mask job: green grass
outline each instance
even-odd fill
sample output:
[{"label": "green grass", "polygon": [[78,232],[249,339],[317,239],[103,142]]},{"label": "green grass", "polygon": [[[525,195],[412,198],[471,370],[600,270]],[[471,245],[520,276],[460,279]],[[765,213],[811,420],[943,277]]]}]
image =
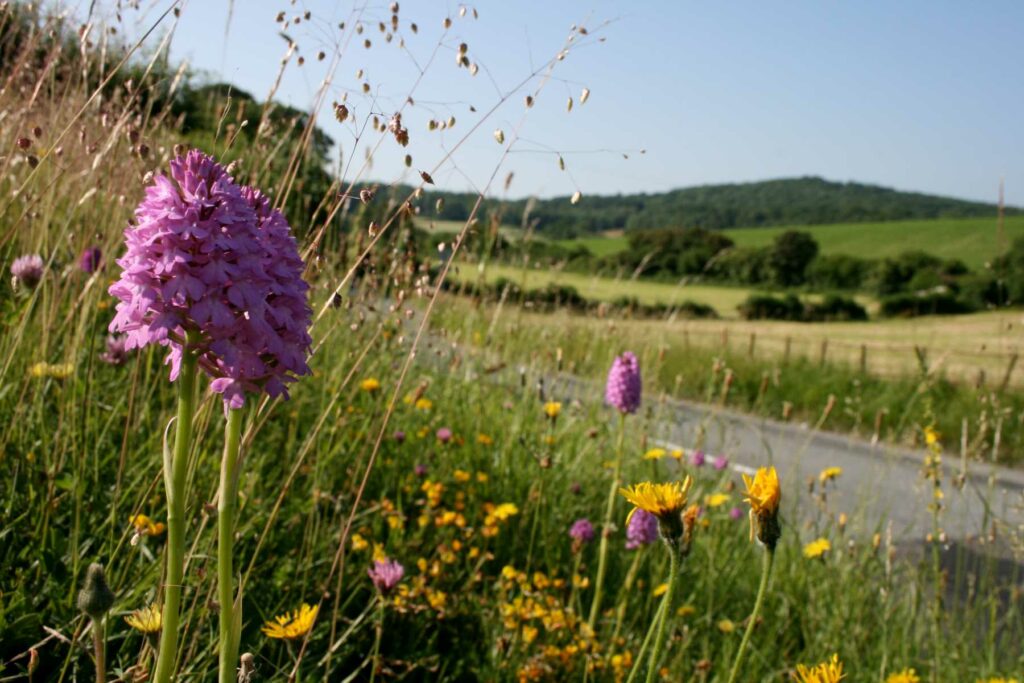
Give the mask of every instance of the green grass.
[{"label": "green grass", "polygon": [[[738,246],[753,247],[769,245],[777,235],[786,230],[793,229],[811,233],[818,242],[823,254],[843,254],[867,258],[894,256],[908,250],[922,250],[942,258],[954,258],[962,260],[972,269],[979,269],[999,253],[995,217],[989,218],[944,219],[804,226],[757,228],[737,228],[724,231]],[[608,237],[592,237],[561,241],[566,244],[583,244],[598,256],[610,255],[626,249],[626,238],[620,235]],[[1010,216],[1005,219],[1005,232],[1007,244],[1024,235],[1024,216]]]}]

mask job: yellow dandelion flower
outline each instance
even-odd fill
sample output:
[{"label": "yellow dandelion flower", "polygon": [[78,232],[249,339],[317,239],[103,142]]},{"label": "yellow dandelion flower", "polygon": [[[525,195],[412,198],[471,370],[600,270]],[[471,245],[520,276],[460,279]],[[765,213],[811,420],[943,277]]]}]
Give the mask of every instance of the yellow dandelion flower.
[{"label": "yellow dandelion flower", "polygon": [[813,559],[820,558],[826,553],[831,550],[831,544],[829,540],[824,538],[820,538],[813,541],[804,546],[803,553],[806,558]]},{"label": "yellow dandelion flower", "polygon": [[781,491],[777,473],[775,467],[767,468],[758,468],[753,478],[745,474],[742,475],[747,490],[745,500],[750,506],[750,535],[752,540],[755,535],[769,548],[773,550],[780,534],[777,517],[781,496]]},{"label": "yellow dandelion flower", "polygon": [[704,501],[706,506],[710,508],[720,507],[730,500],[730,496],[725,493],[714,493],[706,496]]},{"label": "yellow dandelion flower", "polygon": [[807,667],[801,664],[798,665],[794,678],[799,683],[839,683],[845,676],[842,671],[843,665],[839,660],[838,655],[834,654],[830,660],[819,664],[813,667]]},{"label": "yellow dandelion flower", "polygon": [[842,473],[842,468],[833,466],[824,469],[820,472],[819,477],[820,482],[824,484],[839,477]]},{"label": "yellow dandelion flower", "polygon": [[544,404],[544,412],[547,417],[553,420],[560,416],[562,408],[562,402],[550,401]]},{"label": "yellow dandelion flower", "polygon": [[372,393],[379,391],[382,386],[379,380],[371,377],[363,380],[360,385],[361,389],[365,392]]},{"label": "yellow dandelion flower", "polygon": [[300,608],[292,612],[277,616],[271,621],[267,621],[261,629],[266,636],[273,639],[284,639],[291,640],[299,638],[305,635],[313,628],[318,612],[318,606],[313,607],[304,602]]},{"label": "yellow dandelion flower", "polygon": [[670,520],[681,512],[685,508],[687,501],[687,494],[691,487],[693,482],[688,474],[682,482],[658,483],[644,482],[628,488],[620,488],[619,493],[635,506],[626,522],[638,508],[647,512],[653,514],[661,520]]},{"label": "yellow dandelion flower", "polygon": [[663,458],[667,453],[666,449],[657,447],[649,450],[644,454],[643,458],[646,460],[657,460]]},{"label": "yellow dandelion flower", "polygon": [[132,613],[124,617],[125,622],[134,629],[144,634],[154,634],[160,632],[162,624],[162,619],[161,606],[154,604],[147,607],[133,611]]},{"label": "yellow dandelion flower", "polygon": [[885,679],[885,683],[920,683],[921,680],[914,669],[910,668],[897,672],[891,674]]}]

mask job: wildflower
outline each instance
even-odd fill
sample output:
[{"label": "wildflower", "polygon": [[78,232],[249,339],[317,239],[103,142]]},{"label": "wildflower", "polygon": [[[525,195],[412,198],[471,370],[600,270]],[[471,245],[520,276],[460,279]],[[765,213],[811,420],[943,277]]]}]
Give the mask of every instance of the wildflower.
[{"label": "wildflower", "polygon": [[926,444],[930,446],[934,445],[938,442],[940,438],[940,434],[932,426],[928,426],[924,429]]},{"label": "wildflower", "polygon": [[642,483],[629,488],[620,489],[620,494],[636,506],[627,519],[627,524],[636,510],[642,509],[657,517],[662,538],[671,543],[676,543],[682,539],[687,530],[684,526],[681,514],[687,503],[687,494],[693,483],[691,477],[687,476],[683,482],[673,482],[665,484]]},{"label": "wildflower", "polygon": [[729,513],[729,517],[734,520],[740,520],[743,516],[743,512],[741,508],[735,506],[730,509]]},{"label": "wildflower", "polygon": [[98,355],[102,361],[112,365],[123,365],[127,360],[126,337],[123,335],[108,335],[106,339],[106,350]]},{"label": "wildflower", "polygon": [[31,289],[37,286],[42,279],[44,274],[45,268],[43,260],[38,254],[32,254],[19,257],[14,260],[10,268],[12,275],[17,283]]},{"label": "wildflower", "polygon": [[426,412],[431,410],[433,405],[432,401],[424,397],[416,400],[414,405],[415,409]]},{"label": "wildflower", "polygon": [[730,497],[728,494],[722,493],[714,493],[705,497],[705,504],[710,508],[718,507],[729,501]]},{"label": "wildflower", "polygon": [[718,629],[723,633],[729,634],[735,631],[736,626],[734,622],[728,619],[721,619],[717,624]]},{"label": "wildflower", "polygon": [[838,467],[830,467],[823,469],[819,475],[819,479],[822,484],[824,484],[839,477],[842,473],[842,468]]},{"label": "wildflower", "polygon": [[664,457],[668,452],[663,448],[656,448],[658,447],[647,450],[643,457],[646,460],[658,460]]},{"label": "wildflower", "polygon": [[621,414],[634,414],[640,406],[642,386],[639,364],[635,355],[630,352],[625,352],[620,356],[616,357],[609,372],[606,383],[605,396],[606,403],[617,409]]},{"label": "wildflower", "polygon": [[669,454],[672,458],[678,461],[682,460],[684,453],[683,449],[673,449]]},{"label": "wildflower", "polygon": [[544,412],[547,417],[552,420],[556,420],[560,415],[562,408],[562,402],[550,401],[544,404]]},{"label": "wildflower", "polygon": [[504,503],[494,507],[488,512],[488,517],[498,521],[505,521],[512,516],[516,515],[519,511],[516,505],[511,503]]},{"label": "wildflower", "polygon": [[300,608],[292,612],[277,616],[271,621],[267,621],[261,629],[266,636],[273,639],[281,639],[292,640],[300,638],[307,634],[313,627],[317,616],[319,607],[303,603]]},{"label": "wildflower", "polygon": [[728,467],[728,458],[723,455],[719,455],[714,458],[713,463],[713,468],[718,471],[722,471]]},{"label": "wildflower", "polygon": [[493,445],[493,438],[488,435],[480,432],[477,436],[477,443],[484,446],[488,446]]},{"label": "wildflower", "polygon": [[312,311],[307,302],[308,285],[301,279],[304,266],[287,221],[257,189],[238,187],[220,164],[196,149],[170,163],[170,177],[158,174],[135,213],[137,225],[125,229],[126,253],[118,262],[122,269],[120,278],[108,290],[119,302],[109,331],[127,333],[126,350],[156,344],[170,347],[171,381],[178,378],[186,348],[198,356],[200,367],[213,378],[210,389],[223,395],[226,407],[241,408],[248,392],[287,397],[286,384],[311,372],[305,360],[312,344],[308,331]]},{"label": "wildflower", "polygon": [[626,534],[627,538],[626,549],[631,550],[654,542],[658,537],[658,525],[657,518],[652,514],[642,509],[636,509],[628,521]]},{"label": "wildflower", "polygon": [[652,597],[659,597],[663,595],[667,592],[669,585],[668,583],[661,583],[655,587],[652,591]]},{"label": "wildflower", "polygon": [[361,534],[355,533],[351,539],[352,550],[356,552],[361,552],[369,547],[369,543]]},{"label": "wildflower", "polygon": [[845,676],[842,670],[842,663],[838,660],[838,655],[834,654],[830,660],[819,664],[813,667],[807,667],[799,663],[794,678],[799,683],[839,683]]},{"label": "wildflower", "polygon": [[414,472],[417,477],[422,478],[428,475],[428,469],[425,465],[421,464],[416,464],[414,467]]},{"label": "wildflower", "polygon": [[697,467],[701,467],[705,464],[706,460],[706,456],[702,450],[697,449],[691,454],[690,461],[692,466]]},{"label": "wildflower", "polygon": [[75,367],[70,363],[58,364],[52,364],[45,362],[39,362],[32,365],[29,370],[29,374],[35,378],[49,378],[61,380],[66,379],[72,375]]},{"label": "wildflower", "polygon": [[397,430],[393,433],[392,437],[398,444],[404,443],[406,436],[404,432],[405,431]]},{"label": "wildflower", "polygon": [[891,674],[885,679],[885,683],[920,683],[921,680],[914,669],[910,668],[897,672]]},{"label": "wildflower", "polygon": [[386,595],[392,591],[398,584],[404,576],[405,571],[403,566],[398,562],[394,560],[375,560],[372,566],[367,572],[375,587],[382,595]]},{"label": "wildflower", "polygon": [[753,478],[743,473],[743,479],[747,489],[745,501],[750,504],[750,518],[751,540],[755,536],[771,550],[775,549],[780,533],[777,517],[781,494],[777,473],[774,467],[768,468],[758,468]]},{"label": "wildflower", "polygon": [[141,514],[137,514],[132,518],[131,522],[139,535],[159,536],[163,534],[166,528],[164,524],[159,522],[153,522],[148,516]]},{"label": "wildflower", "polygon": [[147,635],[160,633],[162,622],[161,606],[156,603],[147,607],[136,610],[124,618],[125,622],[134,629],[142,633]]},{"label": "wildflower", "polygon": [[451,440],[453,435],[451,430],[446,427],[442,427],[436,431],[436,436],[437,440],[443,444],[447,443]]},{"label": "wildflower", "polygon": [[99,247],[95,246],[85,249],[80,255],[78,262],[78,266],[84,273],[91,274],[98,270],[102,264],[102,252]]},{"label": "wildflower", "polygon": [[593,524],[586,518],[580,518],[573,523],[569,531],[569,535],[574,540],[573,547],[576,551],[584,545],[593,541],[596,535]]},{"label": "wildflower", "polygon": [[831,550],[831,544],[829,540],[824,538],[820,538],[813,541],[804,546],[803,553],[806,558],[813,559],[820,558],[826,553]]},{"label": "wildflower", "polygon": [[371,393],[375,393],[381,389],[381,385],[380,381],[374,378],[368,378],[361,381],[360,387],[364,392]]}]

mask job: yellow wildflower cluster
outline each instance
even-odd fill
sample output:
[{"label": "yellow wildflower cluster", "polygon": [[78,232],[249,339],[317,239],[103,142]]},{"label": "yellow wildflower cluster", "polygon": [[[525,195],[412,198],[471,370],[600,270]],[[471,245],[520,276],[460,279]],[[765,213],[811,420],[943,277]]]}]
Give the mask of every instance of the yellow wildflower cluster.
[{"label": "yellow wildflower cluster", "polygon": [[305,636],[312,628],[315,623],[319,608],[318,606],[311,606],[304,603],[300,608],[292,612],[277,616],[272,620],[266,622],[261,630],[268,638],[277,639],[293,640]]},{"label": "yellow wildflower cluster", "polygon": [[30,376],[34,378],[49,378],[61,380],[67,379],[74,372],[74,367],[71,363],[57,364],[52,364],[45,362],[39,362],[32,365],[29,370]]},{"label": "yellow wildflower cluster", "polygon": [[842,670],[843,666],[838,657],[835,653],[830,660],[819,664],[813,667],[807,667],[803,664],[798,665],[794,678],[799,683],[837,683],[846,677]]},{"label": "yellow wildflower cluster", "polygon": [[831,544],[829,540],[824,538],[819,538],[805,545],[803,549],[803,553],[806,558],[815,559],[822,557],[826,553],[831,550]]},{"label": "yellow wildflower cluster", "polygon": [[159,522],[155,522],[147,516],[143,514],[137,514],[131,518],[131,524],[135,529],[137,534],[141,536],[158,536],[163,534],[166,528],[164,524]]},{"label": "yellow wildflower cluster", "polygon": [[905,669],[899,672],[895,672],[886,677],[885,683],[920,683],[921,680],[914,669]]}]

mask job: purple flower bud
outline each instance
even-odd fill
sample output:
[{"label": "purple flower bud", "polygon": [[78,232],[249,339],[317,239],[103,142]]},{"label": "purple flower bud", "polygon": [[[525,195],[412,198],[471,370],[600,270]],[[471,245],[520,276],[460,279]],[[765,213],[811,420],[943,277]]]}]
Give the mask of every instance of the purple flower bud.
[{"label": "purple flower bud", "polygon": [[719,455],[714,458],[713,465],[714,469],[719,471],[723,470],[728,467],[728,458],[723,455]]},{"label": "purple flower bud", "polygon": [[578,482],[572,482],[570,486],[570,492],[575,495],[580,495],[582,491],[582,485]]},{"label": "purple flower bud", "polygon": [[428,469],[425,465],[421,464],[416,464],[414,467],[414,472],[416,476],[422,478],[428,475]]},{"label": "purple flower bud", "polygon": [[308,331],[312,311],[307,302],[308,285],[302,280],[303,264],[287,221],[257,189],[238,187],[220,164],[196,149],[170,162],[170,176],[157,175],[135,213],[135,224],[125,229],[126,254],[117,261],[122,270],[120,278],[108,291],[120,301],[110,331],[127,333],[126,350],[154,344],[170,347],[171,381],[179,375],[186,335],[192,336],[200,366],[212,379],[210,390],[223,395],[226,407],[240,408],[249,392],[288,397],[286,384],[311,373],[306,361],[312,343]]},{"label": "purple flower bud", "polygon": [[631,352],[625,352],[620,356],[616,357],[608,374],[605,393],[606,403],[614,407],[624,414],[633,414],[639,409],[641,398],[641,380],[639,364],[635,355]]},{"label": "purple flower bud", "polygon": [[397,430],[393,434],[393,439],[400,444],[405,442],[406,436],[404,432],[405,431]]},{"label": "purple flower bud", "polygon": [[125,363],[127,359],[126,337],[122,335],[108,335],[106,339],[106,350],[99,355],[100,360],[113,365],[121,365]]},{"label": "purple flower bud", "polygon": [[628,524],[626,534],[627,538],[626,547],[628,551],[654,542],[658,537],[658,520],[654,515],[638,508],[633,512]]},{"label": "purple flower bud", "polygon": [[98,270],[102,264],[102,250],[97,246],[93,246],[85,249],[81,254],[78,261],[79,268],[87,274],[91,274]]},{"label": "purple flower bud", "polygon": [[729,514],[730,518],[734,520],[738,520],[743,518],[744,514],[743,510],[738,507],[734,507],[730,509]]},{"label": "purple flower bud", "polygon": [[404,567],[398,562],[394,560],[375,560],[367,573],[374,585],[382,594],[386,594],[395,588],[402,579],[404,575]]},{"label": "purple flower bud", "polygon": [[704,465],[706,461],[705,455],[703,451],[698,449],[694,451],[691,455],[691,464],[695,467],[700,467]]},{"label": "purple flower bud", "polygon": [[574,522],[569,531],[570,537],[581,544],[589,543],[594,540],[596,534],[594,527],[588,519],[584,518],[580,518]]},{"label": "purple flower bud", "polygon": [[452,431],[446,427],[442,427],[436,431],[436,438],[442,443],[448,443],[452,438]]},{"label": "purple flower bud", "polygon": [[38,254],[32,254],[28,255],[24,255],[14,260],[10,268],[12,274],[19,283],[31,289],[38,285],[43,277],[45,268],[43,260]]}]

